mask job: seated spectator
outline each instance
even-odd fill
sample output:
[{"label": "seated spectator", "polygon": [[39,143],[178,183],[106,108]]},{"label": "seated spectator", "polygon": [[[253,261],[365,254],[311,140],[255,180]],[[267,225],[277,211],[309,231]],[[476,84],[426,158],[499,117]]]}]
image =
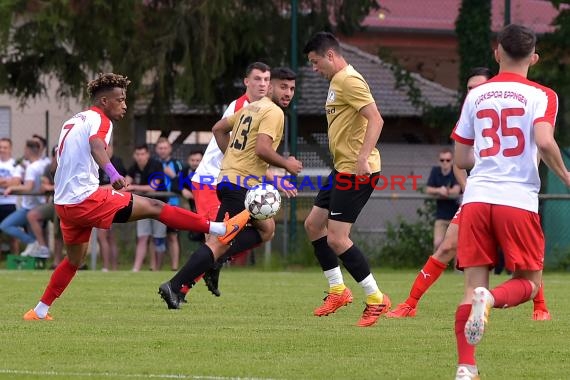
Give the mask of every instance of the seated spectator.
[{"label": "seated spectator", "polygon": [[[16,168],[15,161],[12,157],[12,141],[8,138],[0,138],[0,193],[4,193],[5,189],[10,186],[19,185],[21,182],[21,172]],[[2,222],[5,218],[16,210],[17,197],[12,195],[13,196],[4,196],[0,197],[0,222]],[[18,240],[10,236],[10,252],[14,253],[19,252],[18,244]]]},{"label": "seated spectator", "polygon": [[[39,205],[46,203],[45,195],[23,195],[22,200],[21,207],[5,218],[0,224],[0,230],[4,233],[14,237],[28,245],[21,255],[45,258],[50,256],[49,250],[47,246],[40,246],[33,234],[24,230],[23,227],[27,225],[27,215],[30,210]],[[31,140],[27,140],[24,152],[24,156],[29,162],[26,168],[24,178],[24,184],[8,186],[4,191],[4,195],[9,195],[19,192],[34,192],[39,193],[41,185],[41,178],[46,165],[45,161],[41,160],[41,150],[40,145],[37,141]]]},{"label": "seated spectator", "polygon": [[[47,198],[47,202],[36,207],[30,210],[27,215],[27,220],[31,230],[32,231],[41,250],[45,250],[49,245],[46,236],[44,226],[49,220],[53,221],[54,243],[54,260],[53,265],[57,266],[62,259],[63,253],[63,238],[59,223],[59,219],[55,211],[55,207],[53,201],[53,194],[50,194]],[[43,174],[41,178],[41,182],[40,191],[45,192],[54,193],[54,178],[57,165],[57,157],[56,159],[57,146],[52,149],[51,161],[50,165],[46,166]]]}]

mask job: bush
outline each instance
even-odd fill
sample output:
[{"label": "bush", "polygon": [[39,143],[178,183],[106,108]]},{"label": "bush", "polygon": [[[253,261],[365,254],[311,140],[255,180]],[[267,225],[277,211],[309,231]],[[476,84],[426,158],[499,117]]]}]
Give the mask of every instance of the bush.
[{"label": "bush", "polygon": [[374,259],[379,265],[397,268],[416,268],[424,264],[428,256],[432,254],[433,246],[433,211],[436,203],[432,200],[426,200],[423,206],[417,210],[418,220],[414,222],[408,222],[399,216],[396,223],[388,223],[385,241]]}]

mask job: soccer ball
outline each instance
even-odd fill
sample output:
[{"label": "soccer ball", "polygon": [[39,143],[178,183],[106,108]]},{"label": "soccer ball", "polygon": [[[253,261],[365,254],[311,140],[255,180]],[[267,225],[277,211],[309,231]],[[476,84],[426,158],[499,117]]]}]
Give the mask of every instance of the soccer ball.
[{"label": "soccer ball", "polygon": [[281,203],[281,197],[277,189],[272,185],[263,183],[255,186],[247,191],[244,204],[245,208],[250,212],[252,218],[259,220],[264,220],[272,217],[279,211]]}]

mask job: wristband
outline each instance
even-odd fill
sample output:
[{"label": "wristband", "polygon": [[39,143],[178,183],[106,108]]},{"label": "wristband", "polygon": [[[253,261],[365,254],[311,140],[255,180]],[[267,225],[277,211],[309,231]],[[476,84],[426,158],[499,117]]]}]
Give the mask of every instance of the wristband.
[{"label": "wristband", "polygon": [[111,162],[110,162],[105,165],[103,169],[104,171],[110,179],[110,183],[112,184],[114,183],[121,178],[121,176]]}]

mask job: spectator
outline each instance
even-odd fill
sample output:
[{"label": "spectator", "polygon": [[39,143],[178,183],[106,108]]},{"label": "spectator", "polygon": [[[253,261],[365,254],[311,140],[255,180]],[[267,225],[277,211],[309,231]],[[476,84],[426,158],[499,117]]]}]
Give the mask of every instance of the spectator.
[{"label": "spectator", "polygon": [[[172,146],[167,138],[161,137],[157,142],[155,149],[155,151],[162,165],[165,180],[161,189],[165,191],[174,191],[173,187],[177,182],[176,180],[183,167],[182,163],[178,160],[172,158]],[[171,268],[175,271],[178,269],[180,253],[180,246],[178,236],[178,230],[167,227],[167,245],[171,260]],[[180,200],[177,196],[168,198],[167,203],[173,206],[180,206]],[[161,269],[162,265],[163,257],[157,249],[156,263],[157,269]]]},{"label": "spectator", "polygon": [[436,204],[433,244],[435,251],[442,242],[446,231],[459,206],[458,200],[454,198],[460,194],[461,189],[459,184],[453,174],[453,155],[451,149],[445,148],[439,152],[439,166],[434,166],[431,171],[427,184],[426,193],[437,197]]},{"label": "spectator", "polygon": [[27,215],[27,220],[31,230],[35,237],[40,247],[49,247],[48,240],[45,232],[44,226],[50,219],[53,223],[54,247],[54,261],[52,267],[55,268],[62,259],[63,253],[63,238],[59,223],[59,219],[55,211],[55,207],[53,201],[54,181],[55,172],[57,168],[57,160],[56,156],[57,150],[57,145],[52,149],[50,165],[45,166],[44,172],[41,178],[40,192],[52,193],[47,198],[46,203],[37,206],[30,210]]},{"label": "spectator", "polygon": [[[22,229],[27,223],[27,213],[36,206],[46,203],[45,195],[24,195],[22,200],[21,207],[12,213],[0,223],[0,230],[5,233],[14,237],[28,245],[21,255],[45,258],[49,257],[49,250],[47,246],[40,246],[33,234],[26,232]],[[39,142],[32,140],[28,140],[25,145],[24,154],[25,159],[29,161],[25,171],[24,184],[8,186],[4,191],[4,195],[9,195],[15,192],[40,192],[41,180],[42,175],[45,168],[45,161],[41,160],[41,148]]]},{"label": "spectator", "polygon": [[[16,169],[15,161],[12,157],[12,141],[8,138],[0,138],[0,193],[3,193],[7,187],[17,185],[21,183],[21,176],[20,171]],[[0,222],[2,222],[5,218],[16,210],[17,196],[2,196],[0,199]],[[19,252],[18,240],[10,236],[10,251],[14,253]]]},{"label": "spectator", "polygon": [[[184,167],[180,175],[182,178],[186,178],[187,180],[177,188],[181,193],[181,194],[188,202],[190,211],[197,212],[192,186],[197,186],[199,183],[188,180],[193,176],[201,162],[204,154],[202,151],[191,151],[187,157],[187,163]],[[205,234],[191,231],[187,233],[189,241],[205,242]]]},{"label": "spectator", "polygon": [[[97,238],[103,263],[102,270],[104,272],[111,270],[117,270],[118,266],[118,250],[113,227],[112,225],[110,229],[97,229]],[[121,176],[126,176],[127,172],[121,159],[114,155],[113,145],[111,142],[107,148],[107,152],[110,158],[110,160]],[[99,180],[100,186],[105,187],[112,188],[109,177],[101,167],[99,170]]]},{"label": "spectator", "polygon": [[[156,173],[163,173],[162,164],[156,160],[150,157],[148,146],[145,144],[136,147],[133,158],[135,162],[127,171],[127,175],[126,180],[128,184],[127,191],[138,192],[145,192],[154,191],[160,183],[157,180]],[[140,271],[147,252],[147,248],[149,241],[149,237],[152,236],[155,250],[163,253],[166,251],[166,225],[154,219],[144,219],[136,221],[137,229],[137,241],[135,254],[135,258],[132,270],[136,272]],[[151,251],[150,260],[150,266],[151,270],[156,270],[156,264],[153,255]],[[154,183],[151,187],[151,181]]]},{"label": "spectator", "polygon": [[31,140],[36,141],[40,144],[40,160],[44,162],[46,166],[51,164],[52,159],[48,156],[47,151],[47,140],[43,137],[37,134],[33,134]]}]

